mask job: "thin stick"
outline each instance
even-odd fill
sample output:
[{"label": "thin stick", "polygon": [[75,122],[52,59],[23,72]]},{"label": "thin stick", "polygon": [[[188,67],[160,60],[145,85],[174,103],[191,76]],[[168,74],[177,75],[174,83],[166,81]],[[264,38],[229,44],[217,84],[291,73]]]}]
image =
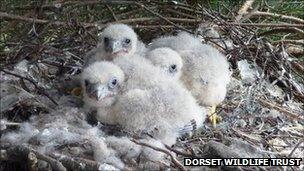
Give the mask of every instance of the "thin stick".
[{"label": "thin stick", "polygon": [[[0,12],[0,17],[3,18],[17,20],[28,22],[38,23],[43,24],[48,24],[58,26],[69,26],[69,22],[55,21],[45,20],[41,19],[37,19],[10,14],[4,12]],[[227,25],[245,26],[266,27],[289,27],[304,28],[304,24],[283,24],[263,23],[241,23],[229,22],[225,22],[223,23],[219,23],[218,25]],[[177,25],[174,23],[172,21],[178,21],[182,22],[197,23],[202,21],[194,19],[189,19],[171,18],[170,17],[171,21],[169,19],[164,17],[159,14],[154,12],[146,7],[146,10],[148,10],[155,15],[162,19],[166,21],[173,26],[182,30],[189,32],[192,32],[189,30],[184,28],[184,27]],[[116,22],[111,22],[114,23],[129,23],[141,21],[146,21],[152,19],[150,18],[136,18],[134,19],[120,20]],[[106,24],[94,23],[88,23],[82,22],[84,23],[79,23],[85,27],[97,27],[102,28],[106,26]]]},{"label": "thin stick", "polygon": [[230,22],[226,22],[224,23],[220,23],[217,25],[224,25],[228,24],[229,25],[244,26],[248,26],[263,27],[291,27],[304,28],[304,24],[282,24],[266,23],[242,23]]},{"label": "thin stick", "polygon": [[165,145],[166,148],[171,151],[177,154],[177,155],[181,155],[187,157],[195,157],[193,158],[198,157],[193,155],[192,154],[180,151],[173,148],[167,145]]},{"label": "thin stick", "polygon": [[254,12],[250,15],[255,16],[261,16],[276,17],[281,19],[285,19],[293,21],[304,24],[304,20],[303,19],[291,16],[284,15],[275,13],[265,12],[260,11],[256,11]]},{"label": "thin stick", "polygon": [[134,2],[135,4],[141,7],[152,14],[162,19],[172,25],[176,27],[177,28],[182,29],[180,30],[186,31],[191,33],[191,31],[187,29],[186,29],[183,27],[174,23],[168,19],[158,13],[155,12],[148,8],[142,4],[140,3]]},{"label": "thin stick", "polygon": [[288,43],[295,44],[304,45],[304,40],[303,39],[301,40],[292,40],[287,39],[283,40],[273,41],[274,44],[283,43]]},{"label": "thin stick", "polygon": [[299,149],[300,144],[304,142],[304,139],[301,139],[296,145],[288,156],[288,157],[292,157],[293,154],[298,147]]},{"label": "thin stick", "polygon": [[112,16],[115,21],[119,21],[118,20],[114,12],[111,7],[107,4],[106,5],[107,9],[109,10],[112,15]]},{"label": "thin stick", "polygon": [[272,108],[286,114],[286,116],[292,119],[298,118],[297,119],[303,118],[304,117],[299,114],[288,111],[290,110],[284,109],[284,108],[279,106],[275,104],[273,104],[263,99],[259,98],[258,100],[262,106]]},{"label": "thin stick", "polygon": [[28,81],[34,85],[34,87],[39,91],[37,92],[45,96],[50,100],[56,105],[58,105],[58,104],[48,93],[33,80],[27,77],[22,76],[11,72],[4,69],[0,69],[0,71],[1,71],[7,74],[23,79]]},{"label": "thin stick", "polygon": [[134,139],[130,140],[139,145],[140,145],[148,147],[154,150],[162,152],[170,156],[170,157],[172,161],[180,170],[185,171],[186,171],[186,168],[172,155],[170,151],[168,151],[168,150],[153,146],[149,144],[142,142],[140,142]]},{"label": "thin stick", "polygon": [[[27,158],[30,153],[33,153],[36,157],[38,159],[45,161],[49,163],[53,170],[60,171],[66,171],[66,169],[62,164],[62,163],[56,160],[51,157],[45,155],[27,146],[23,145],[16,145],[18,146],[13,146],[9,147],[5,150],[6,154],[6,158],[2,158],[0,159],[7,160],[21,160],[21,161]],[[1,147],[2,149],[2,146]]]}]

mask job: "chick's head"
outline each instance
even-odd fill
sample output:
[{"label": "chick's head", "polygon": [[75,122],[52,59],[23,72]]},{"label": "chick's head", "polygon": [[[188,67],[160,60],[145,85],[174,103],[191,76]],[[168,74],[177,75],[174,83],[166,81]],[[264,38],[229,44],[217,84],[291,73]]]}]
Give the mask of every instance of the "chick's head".
[{"label": "chick's head", "polygon": [[116,97],[116,96],[119,92],[121,86],[124,81],[124,74],[122,70],[117,66],[110,62],[106,62],[102,61],[104,62],[96,62],[92,64],[85,68],[82,74],[82,87],[84,91],[84,98],[88,100],[91,104],[98,106],[111,105],[114,101]]},{"label": "chick's head", "polygon": [[152,63],[154,65],[161,68],[162,72],[163,72],[171,77],[178,79],[180,79],[179,78],[181,74],[181,70],[183,66],[182,58],[180,56],[177,52],[169,48],[158,48],[148,52],[146,56]]},{"label": "chick's head", "polygon": [[101,35],[100,45],[103,49],[106,54],[106,55],[110,56],[111,59],[113,59],[120,56],[130,56],[134,54],[136,50],[137,46],[137,42],[138,40],[137,35],[132,28],[127,25],[123,24],[112,24],[110,25],[104,29]]}]

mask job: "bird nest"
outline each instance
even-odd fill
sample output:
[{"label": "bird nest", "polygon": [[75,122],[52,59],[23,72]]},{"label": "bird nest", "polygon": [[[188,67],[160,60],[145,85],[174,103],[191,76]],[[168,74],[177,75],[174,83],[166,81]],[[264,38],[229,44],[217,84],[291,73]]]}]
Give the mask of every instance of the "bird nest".
[{"label": "bird nest", "polygon": [[[8,144],[1,141],[1,170],[43,170],[47,169],[60,170],[81,170],[116,169],[111,162],[102,162],[94,161],[91,145],[88,141],[89,137],[95,135],[96,131],[85,121],[81,106],[81,98],[72,93],[61,84],[81,72],[84,54],[97,45],[98,33],[109,23],[118,22],[130,24],[137,32],[142,40],[147,43],[154,38],[181,30],[191,32],[199,36],[203,42],[212,45],[225,54],[230,63],[234,78],[229,85],[226,100],[216,109],[222,119],[215,129],[208,122],[190,137],[181,137],[173,147],[162,148],[142,142],[132,135],[131,141],[140,146],[147,147],[165,154],[168,162],[152,161],[161,168],[176,168],[181,170],[190,169],[182,165],[184,157],[221,158],[239,157],[274,158],[303,158],[304,154],[303,138],[304,132],[304,90],[303,35],[304,21],[300,18],[263,11],[268,5],[263,4],[257,9],[251,11],[251,1],[236,5],[234,9],[226,9],[227,15],[200,4],[196,1],[190,1],[198,4],[183,3],[175,1],[166,2],[150,1],[144,3],[132,1],[70,1],[47,4],[42,3],[17,4],[7,7],[0,15],[3,19],[1,31],[1,70],[0,74],[1,94],[1,138],[16,143]],[[303,170],[303,162],[301,166],[276,168],[256,166],[251,168],[247,167],[222,167],[218,169],[234,170],[243,170]],[[105,125],[97,125],[105,134],[128,134],[118,129]],[[135,169],[141,166],[139,158],[128,161],[122,161],[124,169]],[[273,23],[274,18],[280,22]],[[210,169],[205,166],[199,169]],[[55,134],[49,135],[50,131]]]}]

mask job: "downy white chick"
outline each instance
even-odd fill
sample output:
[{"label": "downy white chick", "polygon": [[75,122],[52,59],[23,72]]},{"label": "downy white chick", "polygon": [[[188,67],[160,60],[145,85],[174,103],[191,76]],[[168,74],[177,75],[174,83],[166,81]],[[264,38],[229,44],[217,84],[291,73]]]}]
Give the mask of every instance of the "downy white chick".
[{"label": "downy white chick", "polygon": [[85,108],[89,109],[93,108],[98,110],[97,114],[96,119],[109,124],[113,124],[116,120],[112,118],[114,116],[107,114],[110,112],[112,104],[116,101],[117,95],[119,93],[120,87],[124,81],[124,74],[122,70],[117,66],[110,62],[107,62],[96,62],[90,65],[83,70],[82,75],[82,88],[84,91],[84,96]]},{"label": "downy white chick", "polygon": [[134,31],[130,26],[123,24],[111,24],[105,28],[101,34],[100,38],[100,42],[98,43],[97,47],[92,50],[87,54],[85,58],[85,62],[84,66],[87,66],[92,63],[96,61],[106,60],[107,61],[111,61],[117,57],[122,56],[131,56],[136,53],[141,55],[145,53],[146,49],[146,47],[144,43],[138,40],[137,34]]},{"label": "downy white chick", "polygon": [[167,47],[171,48],[176,51],[181,55],[184,65],[182,70],[182,74],[181,79],[185,86],[191,91],[193,95],[202,105],[207,106],[211,106],[210,118],[214,127],[216,124],[216,120],[215,107],[225,99],[226,93],[226,87],[230,80],[230,76],[229,65],[227,60],[223,54],[222,54],[216,49],[211,46],[201,43],[199,39],[190,34],[185,32],[181,32],[176,36],[161,37],[153,41],[149,47],[150,50],[161,47]]},{"label": "downy white chick", "polygon": [[159,85],[149,89],[132,89],[120,96],[115,104],[113,108],[118,123],[127,131],[139,133],[146,133],[151,135],[157,139],[160,139],[164,144],[172,145],[176,142],[176,138],[179,136],[180,130],[192,120],[195,120],[197,126],[201,126],[203,122],[206,112],[196,102],[191,93],[178,84],[175,84],[173,80],[169,83]]},{"label": "downy white chick", "polygon": [[[171,80],[165,81],[161,83],[155,84],[149,88],[137,89],[126,89],[127,86],[134,87],[140,84],[141,80],[133,80],[135,77],[129,77],[127,81],[123,84],[124,77],[122,72],[119,67],[109,62],[97,62],[87,67],[83,72],[83,85],[85,92],[85,102],[90,106],[97,107],[97,119],[105,123],[113,124],[117,123],[127,130],[133,132],[147,132],[162,140],[167,144],[174,144],[180,130],[192,120],[195,120],[197,125],[201,125],[204,119],[205,112],[196,102],[189,91],[176,82]],[[116,83],[113,87],[113,78],[116,78]],[[162,78],[155,75],[155,80]],[[118,94],[119,90],[123,93]]]},{"label": "downy white chick", "polygon": [[147,89],[158,85],[171,79],[166,75],[162,73],[160,69],[156,67],[148,60],[142,56],[136,55],[134,55],[130,57],[119,57],[113,60],[113,62],[121,68],[125,74],[126,80],[127,80],[125,84],[124,89],[127,90],[139,88],[140,89]]},{"label": "downy white chick", "polygon": [[[167,141],[170,143],[175,141],[177,134],[178,136],[177,130],[188,124],[193,118],[197,125],[202,125],[206,112],[199,107],[189,91],[183,87],[180,83],[172,79],[164,72],[157,67],[153,66],[150,61],[143,57],[135,55],[131,57],[122,57],[116,58],[113,62],[121,67],[126,74],[126,81],[124,87],[125,94],[121,96],[115,106],[114,110],[118,110],[113,113],[120,113],[119,117],[127,117],[125,118],[118,119],[118,122],[124,120],[129,119],[128,121],[120,124],[127,129],[135,131],[151,131],[158,126],[151,124],[149,128],[148,122],[153,123],[148,120],[153,120],[164,126],[164,129],[158,128],[160,132],[156,137],[163,139],[169,137],[172,139]],[[166,124],[169,124],[172,129],[167,129]],[[160,123],[159,120],[165,120],[165,123]],[[175,134],[175,137],[166,135]],[[145,115],[141,115],[141,113],[145,113]],[[134,117],[137,119],[130,119]],[[164,136],[161,138],[157,136]]]},{"label": "downy white chick", "polygon": [[180,56],[177,52],[169,48],[163,47],[165,48],[157,48],[148,52],[147,51],[146,58],[149,59],[152,63],[153,65],[159,67],[162,71],[163,72],[171,77],[176,80],[179,80],[181,75],[181,70],[183,66],[182,58]]}]

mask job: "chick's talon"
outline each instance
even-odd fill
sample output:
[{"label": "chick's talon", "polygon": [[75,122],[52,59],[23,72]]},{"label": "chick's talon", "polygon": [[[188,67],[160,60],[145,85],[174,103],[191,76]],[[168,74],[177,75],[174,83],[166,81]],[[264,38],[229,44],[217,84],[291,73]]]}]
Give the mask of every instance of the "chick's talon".
[{"label": "chick's talon", "polygon": [[222,120],[221,119],[216,113],[216,106],[212,106],[210,109],[209,118],[211,123],[214,128],[216,127],[218,121]]}]

